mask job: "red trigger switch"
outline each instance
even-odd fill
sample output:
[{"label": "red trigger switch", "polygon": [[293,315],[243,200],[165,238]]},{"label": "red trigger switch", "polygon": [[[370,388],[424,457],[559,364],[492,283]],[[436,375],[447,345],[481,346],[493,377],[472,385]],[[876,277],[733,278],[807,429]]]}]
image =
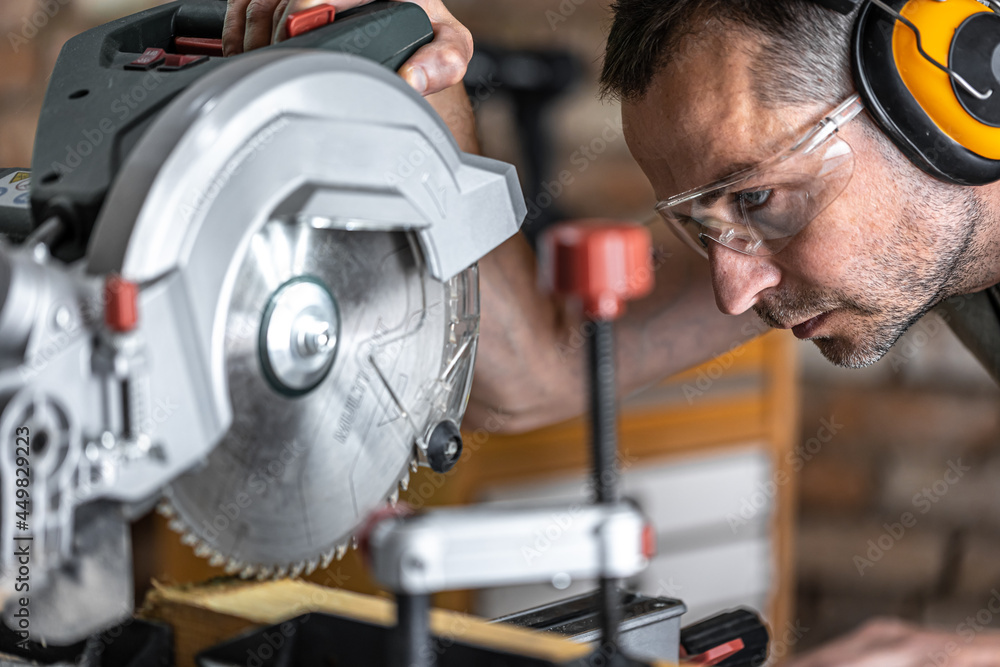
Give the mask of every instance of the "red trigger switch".
[{"label": "red trigger switch", "polygon": [[208,57],[203,55],[187,55],[167,54],[164,64],[157,68],[161,71],[176,71],[204,62],[208,62]]},{"label": "red trigger switch", "polygon": [[290,14],[287,19],[286,27],[289,38],[294,38],[333,22],[336,11],[335,7],[329,4],[323,4]]},{"label": "red trigger switch", "polygon": [[174,41],[174,49],[177,54],[219,57],[223,57],[223,51],[222,40],[213,38],[183,37],[176,37]]},{"label": "red trigger switch", "polygon": [[164,62],[166,55],[164,49],[156,48],[147,48],[143,54],[128,64],[124,65],[126,70],[135,70],[146,71],[151,69]]}]

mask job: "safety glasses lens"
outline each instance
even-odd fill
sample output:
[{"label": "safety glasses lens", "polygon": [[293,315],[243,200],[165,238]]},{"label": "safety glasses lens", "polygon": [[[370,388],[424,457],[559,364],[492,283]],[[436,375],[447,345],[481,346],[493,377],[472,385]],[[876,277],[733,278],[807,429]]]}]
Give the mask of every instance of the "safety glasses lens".
[{"label": "safety glasses lens", "polygon": [[784,156],[724,185],[699,192],[673,205],[669,200],[658,205],[657,210],[677,234],[706,258],[707,241],[711,240],[729,248],[748,255],[765,256],[779,252],[844,190],[853,172],[853,155],[846,143],[837,137],[808,154]]}]

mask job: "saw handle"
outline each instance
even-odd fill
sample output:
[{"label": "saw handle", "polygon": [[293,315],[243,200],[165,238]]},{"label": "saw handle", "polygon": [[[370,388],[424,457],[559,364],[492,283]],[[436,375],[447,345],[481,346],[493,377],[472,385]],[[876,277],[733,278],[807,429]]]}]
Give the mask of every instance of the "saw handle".
[{"label": "saw handle", "polygon": [[191,2],[181,5],[174,16],[173,25],[173,34],[181,36],[196,38],[221,38],[228,4],[223,0],[215,0],[210,2]]},{"label": "saw handle", "polygon": [[[180,93],[218,68],[227,66],[231,59],[219,58],[226,3],[216,0],[170,3],[97,27],[70,40],[62,50],[50,80],[38,126],[33,159],[37,178],[31,183],[31,203],[35,228],[54,216],[60,220],[68,233],[52,251],[60,260],[73,261],[85,255],[93,228],[118,171],[142,136]],[[315,49],[356,55],[396,71],[421,47],[433,41],[433,28],[424,10],[414,3],[380,1],[340,12],[334,22],[265,49]],[[24,220],[17,211],[4,216],[3,229],[24,230]],[[233,58],[254,57],[251,52]]]}]

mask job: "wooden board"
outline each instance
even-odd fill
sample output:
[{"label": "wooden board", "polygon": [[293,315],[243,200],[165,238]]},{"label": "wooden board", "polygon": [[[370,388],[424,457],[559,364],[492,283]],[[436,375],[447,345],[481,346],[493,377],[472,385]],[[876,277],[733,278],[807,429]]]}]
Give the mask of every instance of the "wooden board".
[{"label": "wooden board", "polygon": [[[272,625],[312,612],[326,613],[387,627],[395,623],[395,605],[391,600],[334,589],[306,582],[285,580],[274,582],[256,582],[226,581],[193,586],[171,587],[156,586],[148,596],[139,615],[169,624],[174,629],[176,667],[194,667],[197,653],[234,637],[254,627]],[[431,614],[431,629],[437,636],[461,638],[463,643],[511,652],[560,664],[585,656],[589,648],[554,636],[504,625],[490,624],[483,620],[452,611],[434,610]]]}]

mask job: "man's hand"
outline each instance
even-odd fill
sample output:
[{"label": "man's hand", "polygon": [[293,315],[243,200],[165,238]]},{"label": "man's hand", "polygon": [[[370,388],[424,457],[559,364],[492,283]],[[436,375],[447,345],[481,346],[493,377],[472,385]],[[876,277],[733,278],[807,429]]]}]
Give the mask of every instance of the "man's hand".
[{"label": "man's hand", "polygon": [[1000,664],[1000,634],[981,629],[976,633],[971,627],[967,633],[955,634],[927,630],[893,619],[878,619],[868,623],[853,633],[818,650],[790,661],[785,667],[990,667]]},{"label": "man's hand", "polygon": [[[421,48],[400,70],[400,75],[418,92],[427,96],[461,82],[473,53],[473,41],[470,33],[445,7],[442,0],[409,0],[422,7],[430,18],[435,34],[433,42]],[[223,48],[226,56],[234,55],[286,39],[285,24],[289,14],[324,3],[333,5],[338,12],[365,4],[372,0],[228,0],[228,5],[223,33]]]}]

